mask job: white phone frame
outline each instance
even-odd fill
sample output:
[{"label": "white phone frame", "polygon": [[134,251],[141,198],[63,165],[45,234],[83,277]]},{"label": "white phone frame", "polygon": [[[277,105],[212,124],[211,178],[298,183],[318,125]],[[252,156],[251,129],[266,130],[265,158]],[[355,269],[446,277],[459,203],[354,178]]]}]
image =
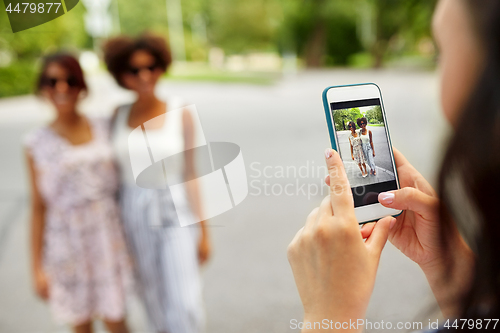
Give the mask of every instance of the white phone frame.
[{"label": "white phone frame", "polygon": [[[400,189],[399,180],[395,163],[393,151],[390,138],[389,131],[385,110],[383,103],[381,91],[377,85],[372,83],[364,84],[332,87],[328,88],[326,95],[329,111],[327,114],[330,118],[337,148],[338,153],[342,156],[338,143],[338,137],[335,128],[331,107],[331,103],[344,102],[377,98],[380,100],[380,104],[384,121],[386,138],[389,145],[389,150],[392,164],[396,179],[397,189]],[[360,224],[366,223],[378,220],[386,216],[396,216],[402,213],[402,210],[398,210],[384,207],[380,203],[377,203],[355,208],[355,216]]]}]

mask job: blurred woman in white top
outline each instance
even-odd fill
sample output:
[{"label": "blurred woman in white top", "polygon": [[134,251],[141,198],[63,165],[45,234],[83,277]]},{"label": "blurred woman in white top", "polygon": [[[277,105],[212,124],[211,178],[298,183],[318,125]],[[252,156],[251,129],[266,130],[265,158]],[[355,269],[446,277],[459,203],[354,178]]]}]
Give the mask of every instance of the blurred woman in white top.
[{"label": "blurred woman in white top", "polygon": [[192,148],[195,135],[191,114],[186,110],[182,112],[169,112],[184,106],[181,100],[171,98],[163,101],[155,96],[156,84],[171,63],[171,55],[164,38],[146,33],[136,38],[120,37],[109,40],[104,47],[105,59],[108,68],[119,85],[136,93],[137,99],[131,104],[123,105],[117,109],[113,118],[112,137],[121,172],[121,184],[120,199],[125,233],[135,264],[138,290],[144,302],[149,320],[153,329],[158,332],[179,333],[195,333],[203,331],[204,321],[201,281],[199,267],[208,260],[210,253],[210,244],[205,221],[189,227],[180,227],[179,216],[189,219],[200,213],[199,191],[196,182],[187,182],[184,198],[182,206],[174,206],[171,193],[168,189],[141,188],[137,185],[131,169],[130,149],[138,149],[138,145],[131,133],[135,129],[154,118],[154,126],[148,126],[149,151],[154,144],[167,150],[180,144],[184,149],[182,164],[168,165],[167,179],[175,178],[183,180],[196,178],[194,155]]}]

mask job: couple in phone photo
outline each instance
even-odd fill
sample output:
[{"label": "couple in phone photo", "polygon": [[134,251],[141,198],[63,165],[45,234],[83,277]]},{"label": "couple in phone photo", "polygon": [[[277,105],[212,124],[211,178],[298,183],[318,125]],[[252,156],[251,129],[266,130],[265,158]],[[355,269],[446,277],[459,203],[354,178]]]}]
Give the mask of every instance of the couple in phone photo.
[{"label": "couple in phone photo", "polygon": [[[372,132],[366,128],[367,124],[367,119],[363,117],[357,119],[355,124],[352,120],[349,122],[347,127],[351,132],[348,137],[351,151],[351,157],[359,167],[363,178],[367,177],[369,174],[376,176],[376,168],[374,160],[375,154],[374,144],[372,138]],[[356,123],[361,129],[358,131],[356,130]],[[367,164],[369,166],[370,172],[367,171]]]}]

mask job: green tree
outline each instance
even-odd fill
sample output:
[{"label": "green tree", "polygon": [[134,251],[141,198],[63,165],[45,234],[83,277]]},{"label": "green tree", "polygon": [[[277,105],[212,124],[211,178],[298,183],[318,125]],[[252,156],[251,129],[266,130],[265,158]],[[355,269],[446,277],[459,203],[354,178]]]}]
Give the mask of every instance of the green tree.
[{"label": "green tree", "polygon": [[80,48],[91,47],[92,42],[84,29],[83,15],[85,11],[81,2],[68,13],[41,25],[16,33],[12,32],[3,1],[0,5],[0,51],[3,55],[7,55],[11,58],[11,62],[6,64],[0,64],[0,97],[32,93],[38,70],[38,64],[41,57],[49,53],[64,50],[76,53]]},{"label": "green tree", "polygon": [[359,108],[351,108],[347,109],[343,109],[335,110],[333,112],[333,116],[335,125],[335,129],[338,131],[347,130],[347,126],[350,121],[352,121],[356,124],[357,119],[363,117],[362,113],[361,113]]},{"label": "green tree", "polygon": [[244,53],[250,51],[276,51],[276,42],[275,38],[279,26],[282,11],[278,1],[272,0],[208,0],[207,7],[209,22],[209,37],[212,44],[220,47],[229,53]]},{"label": "green tree", "polygon": [[379,124],[384,122],[381,107],[379,106],[374,106],[365,113],[365,117],[371,122],[379,123]]},{"label": "green tree", "polygon": [[408,44],[414,45],[417,40],[424,36],[430,36],[430,24],[436,0],[360,0],[372,8],[375,28],[373,44],[368,46],[374,60],[374,67],[381,67],[391,41],[398,35],[404,38]]},{"label": "green tree", "polygon": [[350,56],[355,53],[362,51],[362,46],[357,34],[356,21],[356,10],[350,1],[342,0],[333,1],[317,0],[282,0],[284,18],[280,32],[280,47],[284,52],[291,51],[304,58],[307,67],[320,67],[326,65],[346,65]]}]

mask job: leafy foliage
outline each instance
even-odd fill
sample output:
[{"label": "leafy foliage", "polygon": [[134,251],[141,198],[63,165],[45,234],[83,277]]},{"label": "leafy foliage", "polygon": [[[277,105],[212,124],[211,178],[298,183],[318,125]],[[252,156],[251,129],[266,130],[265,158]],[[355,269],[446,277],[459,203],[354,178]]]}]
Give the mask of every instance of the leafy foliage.
[{"label": "leafy foliage", "polygon": [[383,124],[384,122],[381,107],[377,105],[370,109],[365,113],[365,117],[367,118],[369,123],[378,124]]},{"label": "leafy foliage", "polygon": [[[387,58],[400,56],[416,51],[420,40],[430,37],[430,22],[436,0],[217,0],[181,0],[187,61],[207,61],[210,47],[220,47],[228,54],[242,54],[252,52],[278,52],[282,54],[295,53],[308,67],[341,66],[358,63],[357,59],[365,59],[364,63],[369,64],[371,60],[375,66],[381,66]],[[4,86],[0,93],[4,96],[29,92],[33,86],[32,77],[39,59],[45,54],[63,49],[77,52],[86,49],[94,49],[98,54],[102,40],[91,38],[84,29],[85,8],[81,2],[67,14],[45,24],[13,34],[2,1],[0,7],[0,66],[6,54],[14,60],[7,68],[0,67],[3,81],[7,77],[15,77],[17,82],[11,82],[11,87]],[[136,35],[146,30],[154,31],[168,38],[167,0],[136,1],[126,0],[112,0],[110,6],[114,22],[114,33],[120,31],[125,34]],[[363,30],[371,26],[372,40],[368,43],[363,38]],[[363,8],[370,8],[368,17]]]},{"label": "leafy foliage", "polygon": [[348,109],[344,109],[334,110],[333,113],[333,117],[335,128],[338,131],[347,130],[347,126],[350,121],[352,121],[356,124],[357,119],[363,117],[363,115],[360,110],[359,108],[350,108]]}]

